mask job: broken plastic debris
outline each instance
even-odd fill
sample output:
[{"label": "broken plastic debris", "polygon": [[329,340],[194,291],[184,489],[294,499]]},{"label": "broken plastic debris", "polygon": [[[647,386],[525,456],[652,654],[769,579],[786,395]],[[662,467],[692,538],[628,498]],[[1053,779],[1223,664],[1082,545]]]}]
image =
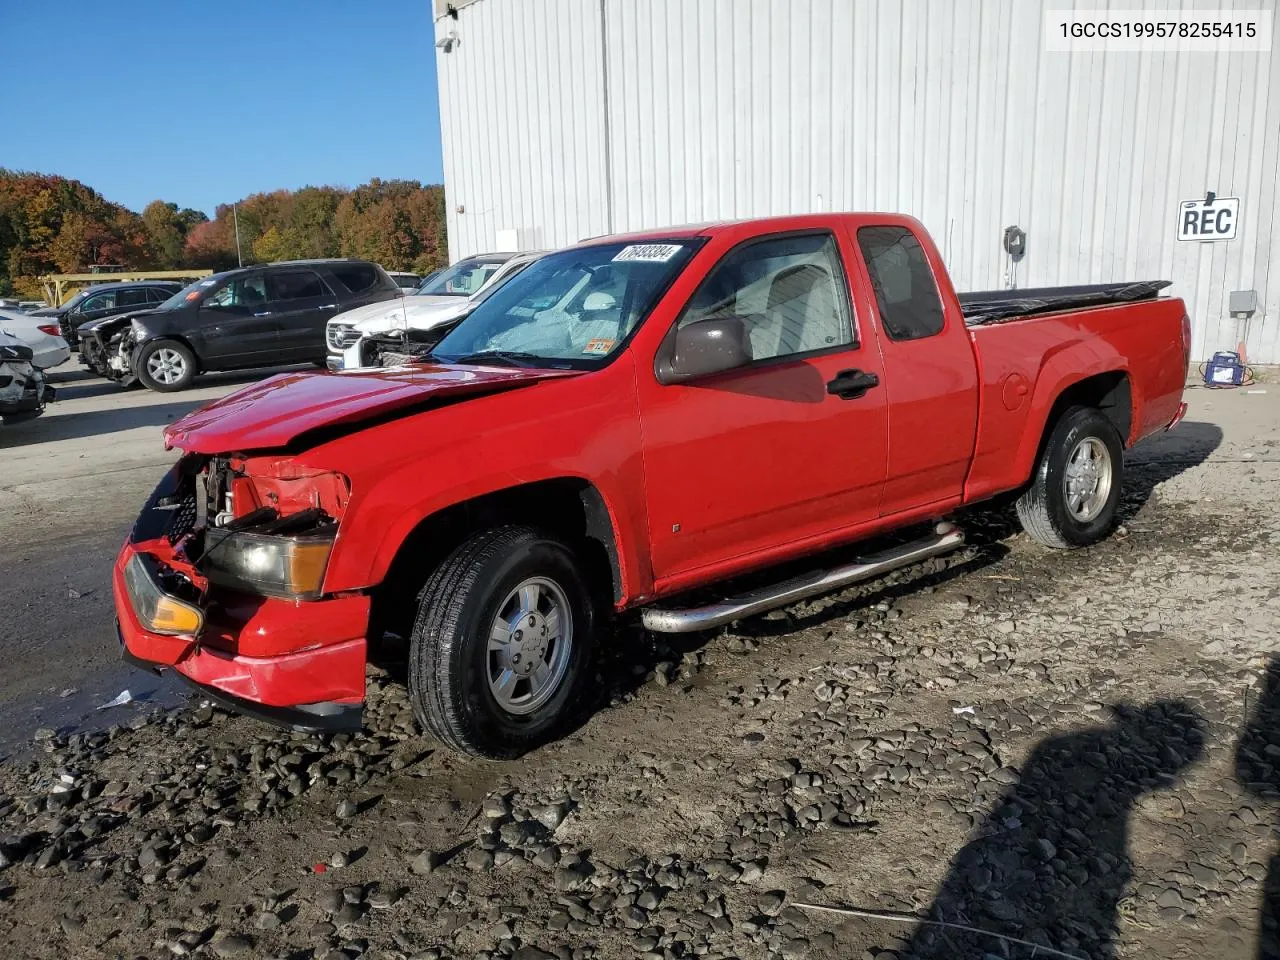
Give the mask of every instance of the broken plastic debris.
[{"label": "broken plastic debris", "polygon": [[126,689],[110,702],[101,705],[96,709],[100,710],[127,705],[133,701],[133,696],[130,690]]},{"label": "broken plastic debris", "polygon": [[1250,395],[1264,394],[1268,393],[1266,389],[1252,389],[1245,392]]},{"label": "broken plastic debris", "polygon": [[953,714],[957,715],[964,714],[968,714],[972,715],[975,714],[975,710],[974,706],[961,706],[957,707],[952,707]]}]

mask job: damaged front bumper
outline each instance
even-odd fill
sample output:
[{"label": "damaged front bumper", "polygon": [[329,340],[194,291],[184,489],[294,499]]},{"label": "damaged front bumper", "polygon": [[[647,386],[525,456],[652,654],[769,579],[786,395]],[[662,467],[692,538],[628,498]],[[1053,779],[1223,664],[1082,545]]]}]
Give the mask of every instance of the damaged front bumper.
[{"label": "damaged front bumper", "polygon": [[[346,594],[305,600],[252,595],[210,584],[188,560],[181,546],[190,529],[190,513],[174,503],[181,478],[177,468],[155,492],[115,562],[112,580],[119,635],[125,660],[150,671],[169,670],[216,702],[268,722],[299,730],[351,730],[362,726],[370,598],[363,594]],[[198,610],[188,633],[180,634],[155,620],[157,598],[179,610]]]},{"label": "damaged front bumper", "polygon": [[37,417],[44,411],[46,403],[55,400],[56,390],[47,383],[44,372],[29,363],[10,363],[0,364],[0,419],[8,425]]}]

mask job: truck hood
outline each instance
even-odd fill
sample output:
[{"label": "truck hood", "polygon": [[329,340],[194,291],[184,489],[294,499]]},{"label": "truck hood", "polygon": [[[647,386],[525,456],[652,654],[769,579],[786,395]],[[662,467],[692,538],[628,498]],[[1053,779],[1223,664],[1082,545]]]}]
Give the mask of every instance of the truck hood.
[{"label": "truck hood", "polygon": [[337,374],[304,372],[277,375],[237,391],[188,414],[164,430],[165,446],[190,452],[217,454],[286,447],[306,434],[329,427],[357,426],[385,414],[417,409],[534,384],[544,380],[580,375],[581,371],[465,366],[423,365],[412,368],[346,372]]},{"label": "truck hood", "polygon": [[456,297],[415,296],[402,298],[399,312],[386,311],[381,314],[362,319],[355,324],[355,329],[364,334],[386,333],[397,329],[430,330],[459,316],[471,308],[473,302],[470,298]]},{"label": "truck hood", "polygon": [[130,321],[136,317],[153,315],[159,311],[143,309],[141,310],[129,310],[88,321],[76,328],[80,335],[115,326],[119,326],[123,321]]},{"label": "truck hood", "polygon": [[390,300],[376,302],[352,309],[336,316],[331,322],[352,324],[368,332],[384,332],[394,329],[405,329],[406,317],[415,315],[422,310],[430,310],[455,305],[461,306],[469,303],[469,298],[453,296],[426,296],[408,295]]}]

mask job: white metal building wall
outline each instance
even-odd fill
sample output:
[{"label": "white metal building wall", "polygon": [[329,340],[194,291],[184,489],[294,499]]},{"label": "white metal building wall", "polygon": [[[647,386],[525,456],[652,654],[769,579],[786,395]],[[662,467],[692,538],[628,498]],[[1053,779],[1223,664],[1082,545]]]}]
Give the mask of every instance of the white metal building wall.
[{"label": "white metal building wall", "polygon": [[[437,40],[453,39],[450,50],[437,49],[450,246],[453,257],[490,250],[515,232],[522,249],[553,247],[608,232],[745,216],[833,210],[886,210],[913,213],[934,233],[960,290],[1168,277],[1190,307],[1198,359],[1235,345],[1244,332],[1251,362],[1280,364],[1280,53],[1063,53],[1044,50],[1042,4],[1033,0],[474,0],[436,22]],[[1209,192],[1242,198],[1238,236],[1232,241],[1194,244],[1175,240],[1177,203]],[[1257,289],[1260,309],[1244,331],[1227,313],[1227,294],[1236,289]],[[1012,278],[1000,238],[1011,223],[1027,231],[1027,253]],[[1229,9],[1233,0],[1159,0],[1145,8]],[[1143,9],[1142,2],[1088,0],[1080,8]],[[1234,0],[1239,9],[1273,8],[1276,0]]]}]

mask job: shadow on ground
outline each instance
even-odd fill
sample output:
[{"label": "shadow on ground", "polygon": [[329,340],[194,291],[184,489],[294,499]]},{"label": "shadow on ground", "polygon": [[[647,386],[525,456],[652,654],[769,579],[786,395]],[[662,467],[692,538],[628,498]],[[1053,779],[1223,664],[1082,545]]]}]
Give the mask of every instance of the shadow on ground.
[{"label": "shadow on ground", "polygon": [[[1246,791],[1268,802],[1280,814],[1280,655],[1273,655],[1269,662],[1261,695],[1248,720],[1237,747],[1236,760],[1236,776]],[[1261,960],[1277,960],[1280,956],[1280,850],[1271,855],[1259,909],[1260,920],[1257,957]]]},{"label": "shadow on ground", "polygon": [[969,843],[957,854],[926,915],[930,921],[976,928],[984,933],[923,924],[899,955],[905,960],[981,960],[989,955],[1010,960],[1050,955],[1045,949],[1096,960],[1113,957],[1118,905],[1132,873],[1127,851],[1129,813],[1143,794],[1168,786],[1203,752],[1205,722],[1194,709],[1181,701],[1159,701],[1140,707],[1115,706],[1110,726],[1047,738],[1031,753],[1018,782],[1004,793]]},{"label": "shadow on ground", "polygon": [[103,435],[144,427],[162,427],[211,401],[193,399],[140,406],[118,407],[113,409],[81,411],[71,415],[38,418],[6,429],[0,436],[0,447],[12,447]]}]

